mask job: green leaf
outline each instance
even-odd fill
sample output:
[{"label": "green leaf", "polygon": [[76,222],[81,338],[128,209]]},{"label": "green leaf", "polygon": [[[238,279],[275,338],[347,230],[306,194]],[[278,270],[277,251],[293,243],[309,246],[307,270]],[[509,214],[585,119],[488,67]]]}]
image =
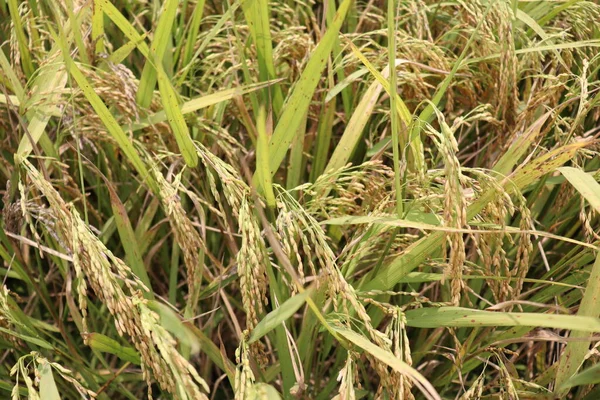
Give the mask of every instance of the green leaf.
[{"label": "green leaf", "polygon": [[48,350],[52,350],[55,348],[51,344],[44,340],[34,337],[27,335],[21,334],[15,331],[0,327],[0,332],[16,337],[22,340],[40,347]]},{"label": "green leaf", "polygon": [[267,334],[276,327],[292,316],[305,302],[307,297],[311,292],[307,290],[288,299],[276,309],[267,314],[256,326],[252,331],[248,343],[252,343],[258,340]]},{"label": "green leaf", "polygon": [[[363,69],[358,69],[349,75],[344,79],[338,83],[331,89],[327,93],[325,100],[325,103],[329,103],[332,100],[347,87],[358,80],[362,76],[370,72],[367,68],[361,68]],[[388,68],[385,68],[384,71],[388,71]]]},{"label": "green leaf", "polygon": [[137,365],[141,365],[140,355],[133,347],[123,346],[113,339],[99,333],[90,333],[87,337],[89,346],[98,351],[115,355],[122,360]]},{"label": "green leaf", "polygon": [[191,61],[193,54],[194,47],[196,43],[196,39],[198,36],[204,10],[205,0],[199,0],[195,6],[193,12],[190,25],[185,42],[185,46],[183,52],[183,58],[181,64],[185,66]]},{"label": "green leaf", "polygon": [[[242,4],[242,8],[254,43],[256,47],[260,77],[261,81],[274,80],[276,76],[273,58],[272,42],[269,17],[271,13],[269,9],[269,5],[267,0],[245,0]],[[279,84],[273,87],[272,103],[274,114],[278,116],[283,104],[283,95]],[[264,100],[269,100],[271,96],[266,97]]]},{"label": "green leaf", "polygon": [[[324,169],[325,172],[338,170],[346,165],[350,159],[357,145],[362,138],[363,131],[376,105],[383,88],[382,84],[376,79],[364,93],[361,100],[354,111],[327,165]],[[389,73],[389,68],[385,68],[381,75],[385,78]]]},{"label": "green leaf", "polygon": [[152,286],[143,261],[140,251],[140,246],[137,240],[126,210],[124,205],[120,200],[111,182],[102,175],[101,176],[109,192],[110,200],[120,240],[127,256],[128,265],[131,267],[132,271],[144,284],[150,291],[143,291],[144,297],[150,299],[154,298],[152,290]]},{"label": "green leaf", "polygon": [[[307,120],[307,115],[304,116],[292,143],[289,158],[286,181],[286,189],[290,190],[302,184],[302,177],[304,169],[303,166],[305,140],[305,136]],[[293,196],[297,195],[294,191]]]},{"label": "green leaf", "polygon": [[[175,86],[177,87],[181,86],[186,79],[192,67],[196,61],[209,45],[215,42],[215,38],[223,29],[224,25],[231,22],[236,11],[240,4],[241,0],[237,0],[227,8],[227,9],[221,16],[217,22],[208,32],[204,37],[204,39],[197,48],[193,55],[186,64],[183,69],[179,71],[175,81]],[[192,46],[196,46],[196,42],[194,42]]]},{"label": "green leaf", "polygon": [[150,51],[144,39],[131,24],[109,0],[95,0],[95,6],[100,6],[102,10],[130,41],[136,42],[138,50],[148,59],[150,56]]},{"label": "green leaf", "polygon": [[[153,38],[150,50],[151,58],[147,58],[146,62],[143,69],[139,84],[136,100],[141,107],[146,108],[149,106],[152,100],[157,78],[157,69],[162,66],[162,62],[168,44],[171,39],[171,32],[174,23],[179,2],[178,0],[166,0],[163,6],[163,10],[160,16]],[[159,88],[160,86],[160,74],[159,76]]]},{"label": "green leaf", "polygon": [[561,173],[573,186],[589,203],[597,212],[600,212],[600,185],[590,174],[586,173],[580,169],[568,167],[557,168]]},{"label": "green leaf", "polygon": [[[567,381],[575,374],[582,364],[590,348],[590,331],[583,330],[581,325],[573,323],[570,328],[574,330],[569,337],[574,341],[568,342],[566,348],[560,358],[558,369],[556,375],[556,386],[558,390],[556,394],[560,397],[564,396],[569,390],[563,385]],[[588,318],[600,321],[600,307],[598,307],[598,300],[600,297],[600,251],[597,256],[589,277],[586,288],[577,313],[577,318]],[[579,170],[576,170],[575,176],[580,178],[579,173],[587,175]],[[570,180],[568,175],[574,172],[570,170],[565,176]]]},{"label": "green leaf", "polygon": [[481,327],[490,326],[494,327],[507,326],[520,326],[541,327],[559,329],[575,329],[587,332],[600,332],[600,319],[591,317],[536,313],[496,312],[457,307],[444,307],[436,308],[430,307],[406,311],[407,325],[412,327],[427,328],[450,327]]},{"label": "green leaf", "polygon": [[594,385],[600,383],[600,364],[597,364],[571,377],[565,382],[562,385],[559,389],[562,391],[565,391],[570,388],[575,386],[588,385]]},{"label": "green leaf", "polygon": [[504,181],[508,191],[512,192],[518,188],[523,188],[535,182],[543,176],[552,172],[563,165],[574,157],[579,150],[591,144],[591,141],[586,140],[582,140],[555,149],[544,154],[536,159],[532,160],[515,171],[511,176],[513,182]]},{"label": "green leaf", "polygon": [[[221,91],[207,95],[197,97],[182,104],[180,108],[182,114],[185,115],[221,102],[229,100],[237,96],[241,96],[268,86],[281,80],[273,81],[249,85],[244,87],[234,88]],[[121,128],[125,131],[136,131],[144,128],[167,120],[168,117],[164,109],[140,120],[140,122],[128,125],[123,125]]]},{"label": "green leaf", "polygon": [[118,49],[113,52],[108,58],[108,61],[114,64],[119,64],[137,47],[145,40],[147,34],[143,34],[138,41],[131,40],[126,43]]},{"label": "green leaf", "polygon": [[[410,125],[412,117],[410,112],[401,98],[397,95],[397,91],[393,91],[390,85],[390,80],[377,70],[372,64],[352,42],[349,42],[351,48],[356,57],[360,60],[379,83],[385,90],[388,95],[391,96],[396,93],[395,97],[397,104],[395,108],[399,116],[404,123],[406,128]],[[399,60],[394,59],[394,65],[393,70],[396,71],[396,66],[403,62]],[[393,77],[389,73],[391,63],[391,59],[386,69],[388,77]]]},{"label": "green leaf", "polygon": [[23,104],[25,101],[25,92],[21,84],[21,83],[11,65],[9,60],[6,57],[3,50],[0,47],[0,69],[6,77],[10,83],[10,87],[12,88],[13,92],[20,103]]},{"label": "green leaf", "polygon": [[[389,64],[380,73],[357,48],[351,44],[354,53],[367,68],[368,72],[375,77],[375,80],[364,93],[363,97],[352,114],[344,132],[335,149],[324,171],[335,171],[345,166],[350,159],[356,147],[362,138],[363,131],[377,103],[383,89],[389,94],[391,93],[388,79],[390,70]],[[410,112],[401,98],[396,93],[395,100],[395,110],[403,123],[405,128],[411,124],[412,117]],[[416,163],[419,168],[423,168],[424,165],[422,144],[420,138],[415,136],[414,140],[411,144],[411,152]],[[394,63],[394,71],[397,66],[406,62],[406,60],[400,59],[396,59]]]},{"label": "green leaf", "polygon": [[[396,51],[396,29],[395,0],[388,0],[387,20],[388,30],[388,65],[391,70],[387,87],[387,91],[390,97],[390,120],[393,156],[394,182],[396,209],[397,216],[400,218],[404,215],[403,206],[403,189],[402,184],[405,177],[405,172],[401,171],[400,164],[400,148],[404,149],[407,143],[407,129],[410,124],[411,115],[405,104],[398,94],[397,81],[397,74],[395,69]],[[424,158],[420,164],[421,172],[425,166]],[[414,163],[408,163],[409,168],[413,169]],[[352,51],[360,53],[354,45]],[[403,125],[399,124],[399,118],[402,119]],[[411,150],[415,146],[411,141]],[[420,135],[416,137],[420,142]],[[379,72],[373,68],[374,73]],[[422,152],[422,146],[420,148]]]},{"label": "green leaf", "polygon": [[[552,42],[552,40],[546,33],[542,27],[531,17],[526,13],[521,10],[517,9],[516,12],[516,18],[526,24],[530,28],[545,42]],[[566,70],[570,70],[569,66],[565,62],[558,51],[554,50],[554,54],[556,58]]]},{"label": "green leaf", "polygon": [[[562,43],[547,45],[542,45],[519,49],[515,50],[515,55],[517,55],[540,52],[541,53],[549,51],[572,49],[576,49],[588,47],[592,48],[596,47],[600,47],[600,39],[591,39],[589,40],[583,40],[579,41]],[[468,64],[477,64],[486,61],[500,58],[505,55],[502,53],[495,53],[490,55],[476,58],[471,58],[464,63]],[[578,2],[582,0],[574,0]]]},{"label": "green leaf", "polygon": [[200,344],[201,351],[207,355],[208,357],[215,365],[226,373],[231,384],[235,385],[235,366],[226,355],[221,352],[222,348],[220,349],[214,344],[211,338],[207,336],[204,332],[196,327],[192,324],[186,322],[185,325],[194,336],[198,340]]},{"label": "green leaf", "polygon": [[38,370],[40,374],[40,384],[39,382],[40,394],[41,400],[61,400],[55,381],[53,377],[52,369],[51,365],[47,362],[43,362],[38,365]]},{"label": "green leaf", "polygon": [[[430,224],[409,219],[402,219],[393,217],[371,216],[343,216],[321,222],[324,224],[337,225],[372,224],[378,224],[397,227],[419,229],[425,231],[449,232],[470,234],[491,234],[501,232],[509,234],[518,234],[525,233],[534,234],[541,237],[546,237],[571,243],[596,250],[600,249],[595,245],[542,231],[536,230],[525,230],[510,226],[484,225],[487,229],[463,228],[455,228]],[[420,214],[424,217],[428,214]]]},{"label": "green leaf", "polygon": [[275,195],[273,189],[271,176],[269,172],[269,159],[268,136],[266,130],[266,113],[265,109],[262,105],[258,110],[257,121],[257,134],[258,132],[256,153],[257,173],[259,178],[260,186],[262,193],[265,197],[268,207],[274,209],[276,205]]},{"label": "green leaf", "polygon": [[185,121],[177,99],[177,94],[171,85],[170,81],[160,64],[158,59],[156,59],[159,88],[163,107],[179,148],[187,165],[193,168],[198,165],[198,156],[190,135],[187,125]]},{"label": "green leaf", "polygon": [[324,107],[321,111],[317,132],[315,149],[310,174],[310,181],[313,182],[323,173],[328,158],[332,135],[337,101],[334,97],[330,102],[325,101]]},{"label": "green leaf", "polygon": [[284,158],[310,105],[315,90],[320,79],[328,57],[332,49],[352,0],[344,0],[339,9],[332,23],[312,54],[306,67],[299,79],[296,83],[292,92],[285,104],[284,110],[276,127],[269,144],[270,148],[269,153],[271,158],[270,167],[271,175],[274,175]]},{"label": "green leaf", "polygon": [[91,35],[92,42],[95,43],[94,50],[94,54],[99,54],[105,51],[104,37],[105,33],[104,24],[104,14],[101,2],[95,2],[94,4],[92,17],[91,20],[92,24]]},{"label": "green leaf", "polygon": [[82,32],[80,28],[83,20],[88,20],[92,17],[89,14],[91,10],[90,7],[77,7],[79,13],[75,14],[73,0],[65,0],[65,8],[68,18],[70,30],[69,34],[72,35],[76,46],[78,50],[78,54],[80,61],[84,64],[89,65],[90,61],[87,53],[87,49],[83,39]]}]

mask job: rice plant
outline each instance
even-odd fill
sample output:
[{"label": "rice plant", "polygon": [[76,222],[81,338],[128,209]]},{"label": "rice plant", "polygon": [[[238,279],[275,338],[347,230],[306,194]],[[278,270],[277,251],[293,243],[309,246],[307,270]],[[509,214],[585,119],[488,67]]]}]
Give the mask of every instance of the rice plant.
[{"label": "rice plant", "polygon": [[22,399],[489,399],[600,399],[600,306],[600,141],[600,5],[590,1],[423,0],[339,1],[290,0],[36,1],[0,0],[0,187],[2,214],[0,234],[0,398]]}]

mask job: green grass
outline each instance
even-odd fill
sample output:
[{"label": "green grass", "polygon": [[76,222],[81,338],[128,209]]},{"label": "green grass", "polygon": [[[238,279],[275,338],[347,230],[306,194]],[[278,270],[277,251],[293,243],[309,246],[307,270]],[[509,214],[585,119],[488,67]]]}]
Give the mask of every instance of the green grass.
[{"label": "green grass", "polygon": [[0,0],[0,184],[2,215],[0,234],[0,398],[53,400],[86,398],[111,399],[167,398],[180,399],[592,399],[599,398],[600,188],[599,134],[600,114],[600,5],[584,1],[325,1],[321,2],[249,0],[241,1],[32,1]]}]

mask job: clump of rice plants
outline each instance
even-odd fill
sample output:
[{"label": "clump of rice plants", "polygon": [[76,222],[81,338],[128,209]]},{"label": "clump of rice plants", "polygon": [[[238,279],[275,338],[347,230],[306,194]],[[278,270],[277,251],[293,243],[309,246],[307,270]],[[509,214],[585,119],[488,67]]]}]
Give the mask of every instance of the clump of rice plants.
[{"label": "clump of rice plants", "polygon": [[600,56],[600,6],[594,2],[422,1],[183,0],[145,1],[70,0],[65,2],[0,0],[0,187],[2,215],[0,234],[0,397],[16,399],[440,399],[599,399],[600,193]]}]

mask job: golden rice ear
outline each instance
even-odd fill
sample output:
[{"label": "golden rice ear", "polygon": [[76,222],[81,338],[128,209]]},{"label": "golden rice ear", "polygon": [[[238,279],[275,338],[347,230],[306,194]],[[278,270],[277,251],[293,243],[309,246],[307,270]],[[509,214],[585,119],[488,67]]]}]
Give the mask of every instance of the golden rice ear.
[{"label": "golden rice ear", "polygon": [[[389,344],[385,341],[385,336],[372,325],[370,316],[363,302],[359,299],[353,286],[349,284],[338,268],[334,253],[329,244],[329,240],[324,231],[315,218],[302,208],[289,192],[280,189],[278,197],[281,203],[282,212],[287,212],[291,214],[290,223],[298,225],[293,231],[304,232],[297,238],[283,238],[284,242],[292,240],[306,241],[309,245],[303,248],[311,250],[304,256],[308,259],[314,257],[319,261],[317,269],[326,288],[328,297],[332,303],[335,312],[340,312],[341,318],[338,322],[344,324],[350,324],[352,319],[355,314],[372,341],[383,348],[389,349]],[[368,357],[373,367],[377,372],[382,382],[378,390],[385,390],[389,393],[397,393],[399,380],[401,375],[397,372],[389,373],[385,364],[372,357]]]},{"label": "golden rice ear", "polygon": [[266,272],[267,264],[271,262],[267,255],[266,246],[256,219],[253,214],[247,199],[243,199],[239,213],[239,228],[241,235],[241,246],[236,257],[243,307],[246,313],[246,325],[249,332],[258,324],[260,315],[264,313],[264,305],[268,303],[267,294],[267,286],[268,284]]},{"label": "golden rice ear", "polygon": [[21,164],[25,170],[33,186],[37,188],[48,201],[56,232],[73,256],[73,262],[79,282],[78,289],[80,306],[84,321],[82,334],[85,340],[87,336],[87,325],[85,321],[87,313],[87,284],[108,309],[114,318],[116,328],[120,335],[126,334],[140,354],[144,376],[150,385],[155,379],[163,389],[183,399],[208,399],[200,387],[209,392],[206,384],[187,360],[177,351],[176,342],[168,332],[160,325],[157,314],[150,310],[140,292],[149,290],[122,260],[118,258],[93,234],[74,208],[69,206],[52,186],[27,160],[21,160]]},{"label": "golden rice ear", "polygon": [[179,194],[181,173],[175,177],[174,182],[170,183],[166,180],[158,168],[154,167],[153,172],[159,187],[159,193],[162,206],[174,234],[177,243],[183,252],[183,256],[186,267],[186,274],[188,293],[188,298],[186,302],[187,313],[190,315],[196,315],[198,310],[198,303],[203,277],[206,276],[207,280],[211,280],[213,277],[207,269],[204,263],[204,259],[206,252],[206,247],[204,241],[194,226],[191,220],[187,216],[182,206]]},{"label": "golden rice ear", "polygon": [[[457,157],[458,147],[453,131],[448,125],[440,111],[434,108],[440,127],[440,131],[435,130],[431,125],[427,125],[427,133],[431,136],[439,151],[444,167],[444,178],[443,224],[447,227],[461,229],[467,225],[467,202],[464,195],[463,183],[466,181],[462,174],[460,162]],[[444,277],[450,279],[451,301],[455,306],[459,304],[464,285],[462,277],[466,255],[463,234],[458,232],[448,232],[443,243],[443,249],[445,254],[447,245],[449,247],[448,262],[444,272]]]}]

